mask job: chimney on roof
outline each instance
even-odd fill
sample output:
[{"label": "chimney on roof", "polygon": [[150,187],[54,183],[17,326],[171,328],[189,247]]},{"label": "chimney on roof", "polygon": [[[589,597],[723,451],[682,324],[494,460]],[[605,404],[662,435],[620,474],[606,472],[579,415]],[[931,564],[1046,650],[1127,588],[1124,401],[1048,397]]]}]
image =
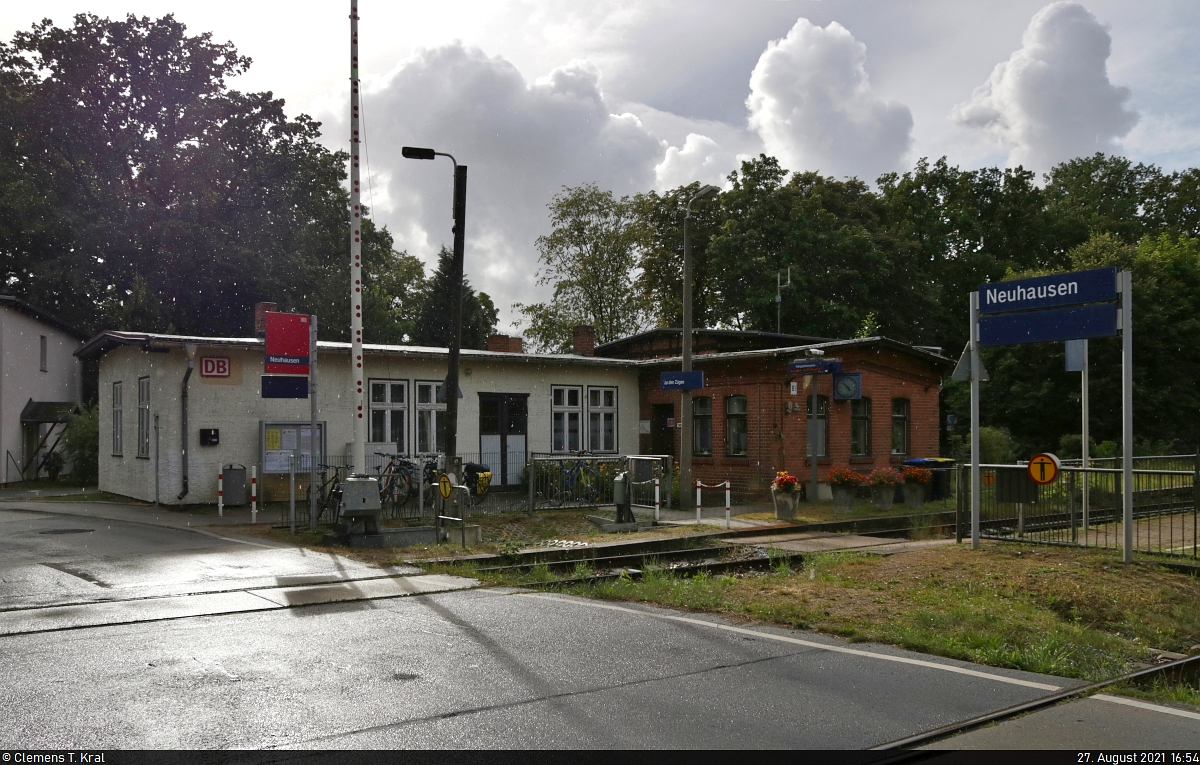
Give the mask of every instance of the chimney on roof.
[{"label": "chimney on roof", "polygon": [[587,356],[589,357],[594,356],[595,348],[595,328],[590,325],[578,325],[573,328],[572,340],[573,352],[576,355]]},{"label": "chimney on roof", "polygon": [[523,339],[518,336],[514,337],[501,334],[494,334],[489,336],[487,344],[487,350],[492,352],[511,353],[523,353]]},{"label": "chimney on roof", "polygon": [[277,304],[273,302],[260,302],[255,305],[254,314],[254,325],[255,337],[261,340],[265,339],[266,327],[266,320],[265,316],[267,312],[275,312],[277,309]]}]

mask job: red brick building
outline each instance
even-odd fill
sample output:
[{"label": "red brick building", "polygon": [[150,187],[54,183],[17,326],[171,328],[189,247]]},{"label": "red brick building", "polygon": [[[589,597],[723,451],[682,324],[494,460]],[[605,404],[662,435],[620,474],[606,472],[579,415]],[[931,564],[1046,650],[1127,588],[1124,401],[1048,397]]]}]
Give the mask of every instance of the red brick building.
[{"label": "red brick building", "polygon": [[[692,394],[694,477],[709,484],[728,478],[745,491],[764,490],[779,470],[787,470],[805,479],[810,473],[806,422],[811,415],[805,377],[788,374],[788,364],[812,349],[823,351],[826,359],[841,359],[844,374],[861,382],[859,399],[848,399],[833,390],[833,375],[809,376],[808,385],[816,384],[818,431],[818,472],[822,481],[833,467],[849,466],[865,473],[876,467],[896,465],[911,457],[939,456],[939,396],[942,380],[954,363],[933,349],[911,346],[881,337],[847,340],[831,340],[769,333],[698,330],[692,364],[705,374],[705,388]],[[596,347],[596,356],[644,359],[648,362],[640,378],[640,451],[645,454],[680,454],[681,394],[659,389],[660,372],[680,368],[680,329],[658,329]]]}]

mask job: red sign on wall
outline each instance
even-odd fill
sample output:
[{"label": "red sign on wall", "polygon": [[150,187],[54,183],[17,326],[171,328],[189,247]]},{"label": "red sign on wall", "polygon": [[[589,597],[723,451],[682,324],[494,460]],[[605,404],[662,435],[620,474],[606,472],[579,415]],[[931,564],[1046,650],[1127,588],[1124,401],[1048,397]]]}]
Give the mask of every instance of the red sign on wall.
[{"label": "red sign on wall", "polygon": [[274,312],[266,312],[266,323],[265,373],[272,374],[309,375],[309,316],[304,314],[294,314]]},{"label": "red sign on wall", "polygon": [[200,362],[200,372],[202,377],[230,377],[230,359],[227,357],[201,357]]}]

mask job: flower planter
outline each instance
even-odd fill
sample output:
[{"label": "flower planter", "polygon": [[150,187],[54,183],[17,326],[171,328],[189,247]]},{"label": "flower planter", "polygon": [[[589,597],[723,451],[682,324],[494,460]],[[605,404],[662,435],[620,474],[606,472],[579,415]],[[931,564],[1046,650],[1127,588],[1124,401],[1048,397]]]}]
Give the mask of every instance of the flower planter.
[{"label": "flower planter", "polygon": [[925,485],[921,483],[905,483],[903,489],[904,503],[906,507],[916,509],[923,507],[925,501],[926,489]]},{"label": "flower planter", "polygon": [[772,496],[776,518],[780,520],[794,521],[796,516],[796,506],[798,498],[798,493],[794,491],[782,491],[772,488]]},{"label": "flower planter", "polygon": [[852,509],[857,493],[857,487],[850,486],[832,485],[833,501],[837,511],[848,512]]},{"label": "flower planter", "polygon": [[871,488],[872,501],[877,509],[884,511],[889,511],[892,509],[895,491],[895,486],[886,484],[884,485],[873,485]]}]

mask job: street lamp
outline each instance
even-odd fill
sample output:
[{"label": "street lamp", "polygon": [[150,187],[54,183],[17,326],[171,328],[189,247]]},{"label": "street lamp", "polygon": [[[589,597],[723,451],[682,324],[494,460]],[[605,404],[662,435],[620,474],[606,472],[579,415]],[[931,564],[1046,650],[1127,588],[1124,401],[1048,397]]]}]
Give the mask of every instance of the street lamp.
[{"label": "street lamp", "polygon": [[448,373],[442,388],[445,396],[447,423],[444,450],[446,457],[446,470],[455,472],[456,479],[461,479],[460,471],[455,470],[457,425],[458,419],[458,400],[461,396],[459,389],[459,365],[462,319],[462,297],[467,167],[458,164],[452,155],[427,148],[402,147],[402,156],[409,159],[432,160],[437,156],[449,157],[454,166],[453,183],[453,207],[454,233],[450,304],[451,312],[451,333],[449,343]]},{"label": "street lamp", "polygon": [[[721,191],[718,187],[705,184],[688,201],[684,223],[683,305],[682,350],[682,371],[689,372],[692,368],[691,358],[692,346],[692,294],[690,229],[692,204],[698,200],[713,196]],[[681,410],[680,414],[682,423],[680,465],[680,507],[685,507],[692,488],[693,421],[691,409],[691,391],[684,389],[682,393]]]}]

